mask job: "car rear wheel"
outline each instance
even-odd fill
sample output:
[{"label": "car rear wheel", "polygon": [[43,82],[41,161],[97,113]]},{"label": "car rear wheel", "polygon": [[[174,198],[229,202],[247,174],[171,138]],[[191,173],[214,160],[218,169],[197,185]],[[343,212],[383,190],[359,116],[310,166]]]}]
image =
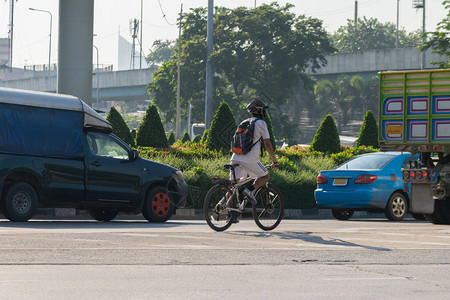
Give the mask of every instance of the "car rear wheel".
[{"label": "car rear wheel", "polygon": [[23,182],[16,182],[10,186],[6,193],[5,197],[2,204],[2,210],[6,218],[13,222],[24,222],[29,220],[34,214],[37,208],[38,200],[37,194],[32,186],[27,183]]},{"label": "car rear wheel", "polygon": [[333,216],[338,220],[346,220],[350,219],[353,215],[354,211],[352,210],[342,210],[332,209],[331,211]]},{"label": "car rear wheel", "polygon": [[156,187],[149,192],[146,199],[143,210],[143,214],[146,219],[150,222],[155,222],[160,223],[165,222],[170,219],[173,213],[174,209],[174,203],[171,196],[166,188],[162,187]]},{"label": "car rear wheel", "polygon": [[93,208],[88,210],[89,215],[94,219],[98,221],[107,222],[111,221],[112,220],[118,215],[118,211],[117,210],[98,208]]},{"label": "car rear wheel", "polygon": [[407,212],[408,205],[406,197],[402,193],[396,192],[391,195],[390,199],[389,199],[385,209],[385,214],[386,218],[392,221],[398,221],[403,220]]}]

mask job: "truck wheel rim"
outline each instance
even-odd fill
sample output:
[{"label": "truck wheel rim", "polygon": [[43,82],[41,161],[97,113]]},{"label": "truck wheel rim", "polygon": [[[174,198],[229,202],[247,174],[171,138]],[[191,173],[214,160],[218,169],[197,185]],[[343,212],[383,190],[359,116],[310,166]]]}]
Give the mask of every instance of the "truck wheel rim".
[{"label": "truck wheel rim", "polygon": [[169,211],[170,205],[170,200],[167,194],[165,193],[158,193],[153,197],[152,202],[152,206],[154,213],[158,216],[162,216],[166,215]]},{"label": "truck wheel rim", "polygon": [[397,217],[401,217],[405,214],[406,210],[406,204],[403,198],[401,197],[396,197],[393,199],[392,206],[392,210],[393,214]]},{"label": "truck wheel rim", "polygon": [[20,193],[15,194],[13,198],[13,207],[16,212],[20,213],[24,213],[28,211],[30,207],[31,200],[29,195],[27,193],[23,192],[18,192]]}]

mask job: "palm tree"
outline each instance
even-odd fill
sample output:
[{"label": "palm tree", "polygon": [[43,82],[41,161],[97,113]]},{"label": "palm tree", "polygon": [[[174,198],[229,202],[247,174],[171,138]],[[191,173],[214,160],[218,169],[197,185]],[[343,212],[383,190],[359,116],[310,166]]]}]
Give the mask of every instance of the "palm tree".
[{"label": "palm tree", "polygon": [[347,75],[340,75],[334,83],[328,80],[319,80],[315,87],[314,92],[317,97],[318,105],[320,107],[323,114],[333,114],[338,113],[338,130],[341,134],[342,130],[342,127],[348,123],[349,118],[348,116],[351,108],[351,104],[354,97],[351,92],[351,87]]},{"label": "palm tree", "polygon": [[369,110],[371,110],[377,114],[378,110],[378,86],[379,84],[377,76],[374,76],[364,81],[360,75],[354,75],[350,81],[350,85],[353,89],[353,96],[354,96],[352,105],[354,113],[357,109],[361,109],[361,113],[364,114]]}]

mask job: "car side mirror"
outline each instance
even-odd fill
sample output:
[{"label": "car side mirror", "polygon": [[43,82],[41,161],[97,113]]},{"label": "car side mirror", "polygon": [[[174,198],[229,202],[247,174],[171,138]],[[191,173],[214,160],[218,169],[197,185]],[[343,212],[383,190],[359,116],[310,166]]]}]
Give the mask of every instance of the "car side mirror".
[{"label": "car side mirror", "polygon": [[135,161],[139,156],[139,154],[138,150],[134,149],[132,149],[132,152],[130,158],[131,161]]}]

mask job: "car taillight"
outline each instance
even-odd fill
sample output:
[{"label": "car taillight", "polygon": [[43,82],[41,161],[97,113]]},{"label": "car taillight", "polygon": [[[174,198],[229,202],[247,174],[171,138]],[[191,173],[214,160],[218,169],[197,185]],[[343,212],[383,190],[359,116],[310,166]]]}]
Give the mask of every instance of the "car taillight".
[{"label": "car taillight", "polygon": [[316,184],[327,184],[328,182],[327,178],[326,177],[322,175],[318,175],[317,178],[316,182],[318,183]]},{"label": "car taillight", "polygon": [[356,178],[354,182],[356,183],[354,184],[369,184],[373,182],[377,179],[377,176],[375,175],[369,175],[365,174],[367,175],[361,175]]},{"label": "car taillight", "polygon": [[422,171],[422,176],[424,179],[428,179],[428,172],[426,171]]},{"label": "car taillight", "polygon": [[414,171],[410,171],[410,175],[409,175],[411,179],[414,179],[416,177],[416,173]]},{"label": "car taillight", "polygon": [[403,179],[408,179],[409,177],[409,171],[404,171],[403,174]]}]

